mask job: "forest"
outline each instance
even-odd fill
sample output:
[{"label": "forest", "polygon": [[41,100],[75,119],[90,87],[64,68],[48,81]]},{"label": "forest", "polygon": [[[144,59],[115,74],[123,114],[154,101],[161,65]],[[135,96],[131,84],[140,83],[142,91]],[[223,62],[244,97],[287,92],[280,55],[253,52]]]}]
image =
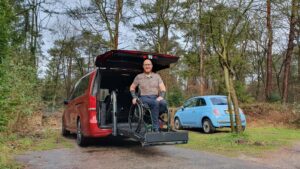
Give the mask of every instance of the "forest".
[{"label": "forest", "polygon": [[259,102],[300,105],[300,2],[296,0],[235,0],[229,1],[219,0],[97,0],[0,0],[0,131],[8,130],[10,126],[15,125],[19,117],[29,116],[34,112],[43,110],[54,111],[62,107],[64,99],[68,98],[75,83],[78,79],[95,68],[94,63],[96,56],[114,49],[138,50],[179,56],[180,60],[169,69],[159,72],[167,86],[167,99],[171,107],[179,107],[186,98],[198,95],[220,94],[236,96],[232,97],[234,102],[243,104]]}]

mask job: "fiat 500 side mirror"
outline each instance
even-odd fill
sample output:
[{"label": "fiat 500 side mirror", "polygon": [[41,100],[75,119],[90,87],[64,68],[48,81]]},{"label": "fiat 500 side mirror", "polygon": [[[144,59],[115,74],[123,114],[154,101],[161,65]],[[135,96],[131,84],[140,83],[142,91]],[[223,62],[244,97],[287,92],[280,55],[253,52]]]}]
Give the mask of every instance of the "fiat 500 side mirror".
[{"label": "fiat 500 side mirror", "polygon": [[68,100],[64,100],[64,104],[67,105],[69,104],[69,101]]},{"label": "fiat 500 side mirror", "polygon": [[180,108],[183,112],[184,110],[184,106],[181,106]]}]

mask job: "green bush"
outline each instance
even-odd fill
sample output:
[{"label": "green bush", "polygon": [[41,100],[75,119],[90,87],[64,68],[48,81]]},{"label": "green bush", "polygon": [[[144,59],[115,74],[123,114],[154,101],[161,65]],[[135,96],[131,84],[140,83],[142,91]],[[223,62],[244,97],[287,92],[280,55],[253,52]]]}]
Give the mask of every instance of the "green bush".
[{"label": "green bush", "polygon": [[277,92],[272,92],[269,97],[268,100],[268,102],[277,102],[281,101],[281,97],[279,93]]},{"label": "green bush", "polygon": [[175,86],[171,88],[170,88],[167,94],[167,100],[170,108],[171,107],[177,107],[181,105],[184,99],[182,92],[179,87]]},{"label": "green bush", "polygon": [[234,84],[235,82],[235,88],[237,96],[240,102],[246,103],[250,103],[254,102],[254,98],[249,94],[246,88],[245,84],[243,84],[243,83],[239,81],[235,81]]},{"label": "green bush", "polygon": [[16,25],[18,21],[14,8],[12,4],[9,0],[2,0],[0,3],[0,71],[0,131],[5,130],[9,122],[13,120],[20,115],[27,115],[34,111],[38,102],[39,98],[39,92],[36,75],[37,73],[36,68],[29,63],[32,57],[27,50],[22,47],[25,39],[22,36]]},{"label": "green bush", "polygon": [[22,60],[15,61],[7,59],[5,59],[0,69],[1,73],[0,82],[0,94],[1,92],[0,101],[0,131],[5,130],[9,120],[14,120],[18,115],[30,115],[37,107],[37,103],[39,103],[39,91],[35,71],[36,73],[35,69],[30,66],[23,64]]}]

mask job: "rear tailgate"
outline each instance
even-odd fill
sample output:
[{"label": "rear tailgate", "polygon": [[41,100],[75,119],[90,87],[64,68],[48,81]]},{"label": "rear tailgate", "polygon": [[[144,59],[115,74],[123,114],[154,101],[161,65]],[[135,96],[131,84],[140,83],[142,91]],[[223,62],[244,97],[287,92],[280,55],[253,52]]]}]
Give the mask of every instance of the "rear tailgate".
[{"label": "rear tailgate", "polygon": [[95,63],[97,67],[113,68],[124,69],[129,69],[142,70],[142,64],[145,59],[150,59],[152,62],[154,71],[157,71],[162,69],[169,68],[170,64],[173,63],[177,62],[179,58],[173,55],[161,54],[152,53],[139,51],[119,50],[112,50],[110,51],[105,53],[101,55],[97,56],[96,61]]}]

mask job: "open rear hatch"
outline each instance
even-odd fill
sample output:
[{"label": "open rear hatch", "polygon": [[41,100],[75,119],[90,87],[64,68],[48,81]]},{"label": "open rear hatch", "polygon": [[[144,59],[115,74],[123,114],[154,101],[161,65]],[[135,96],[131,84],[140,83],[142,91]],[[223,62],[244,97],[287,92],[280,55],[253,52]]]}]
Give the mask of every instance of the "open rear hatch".
[{"label": "open rear hatch", "polygon": [[167,68],[169,68],[170,64],[173,63],[177,62],[179,58],[175,56],[172,55],[162,54],[151,53],[139,51],[119,50],[111,50],[101,55],[97,56],[96,61],[95,63],[97,67],[101,67],[119,69],[126,69],[142,71],[142,64],[145,59],[150,59],[152,62],[154,71],[158,71]]},{"label": "open rear hatch", "polygon": [[[154,71],[158,71],[170,67],[170,64],[174,63],[178,61],[178,57],[170,55],[162,54],[151,53],[139,51],[117,50],[112,50],[101,55],[97,56],[95,64],[99,67],[99,71],[106,71],[108,70],[120,72],[130,72],[135,74],[139,73],[143,71],[142,64],[145,59],[150,59],[152,62]],[[113,89],[109,88],[112,90],[111,96],[112,100],[112,110],[111,114],[112,116],[111,127],[113,131],[112,135],[116,136],[119,135],[128,137],[136,140],[141,142],[143,146],[147,145],[170,144],[183,144],[188,142],[188,133],[184,131],[180,132],[174,131],[170,129],[170,125],[169,112],[168,115],[168,127],[160,132],[144,132],[138,133],[133,130],[130,126],[128,122],[121,121],[120,112],[118,112],[117,108],[120,103],[118,99],[117,92]],[[101,120],[98,119],[98,124],[101,129]],[[100,111],[99,107],[96,111]],[[122,73],[119,73],[121,78]],[[115,80],[119,77],[114,77]],[[119,83],[124,85],[126,83]],[[128,99],[132,99],[129,96]],[[102,84],[105,79],[103,79]],[[97,97],[97,102],[99,100]]]}]

